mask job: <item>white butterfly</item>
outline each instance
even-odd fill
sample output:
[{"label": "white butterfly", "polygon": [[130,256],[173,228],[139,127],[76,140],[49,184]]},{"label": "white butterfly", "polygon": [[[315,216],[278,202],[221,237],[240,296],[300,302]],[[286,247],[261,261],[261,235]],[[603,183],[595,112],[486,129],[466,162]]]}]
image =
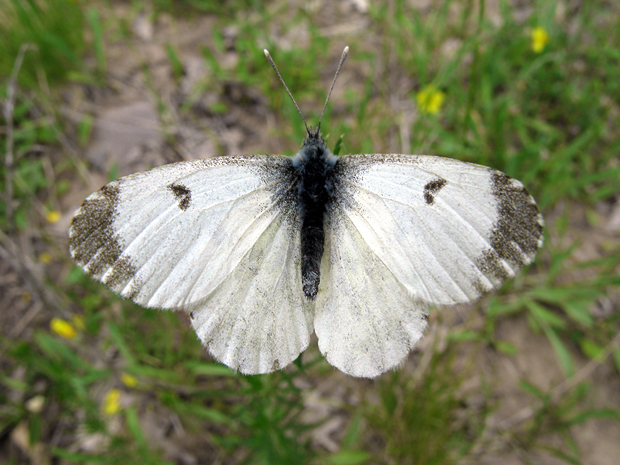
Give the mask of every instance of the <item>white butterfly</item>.
[{"label": "white butterfly", "polygon": [[[269,373],[287,366],[307,348],[313,330],[317,334],[320,351],[332,365],[352,376],[372,378],[399,365],[422,335],[430,306],[469,302],[514,276],[522,266],[531,262],[542,243],[543,221],[534,201],[520,182],[487,167],[434,156],[372,154],[337,157],[330,152],[317,129],[311,130],[294,159],[279,155],[222,157],[171,164],[115,180],[87,198],[74,217],[69,234],[72,257],[84,270],[119,294],[147,307],[186,311],[199,338],[217,360],[245,374]],[[338,69],[346,58],[346,47]]]}]

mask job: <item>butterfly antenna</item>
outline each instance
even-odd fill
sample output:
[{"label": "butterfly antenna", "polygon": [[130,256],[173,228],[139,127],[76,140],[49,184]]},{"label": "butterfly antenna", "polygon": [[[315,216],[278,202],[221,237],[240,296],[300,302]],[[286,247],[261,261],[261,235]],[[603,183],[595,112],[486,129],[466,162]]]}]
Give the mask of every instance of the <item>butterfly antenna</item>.
[{"label": "butterfly antenna", "polygon": [[289,96],[293,102],[297,110],[301,117],[305,127],[309,135],[311,134],[310,130],[309,130],[305,119],[301,111],[292,94],[285,83],[278,70],[267,49],[264,49],[264,53],[269,63],[276,73],[279,79],[286,90]]},{"label": "butterfly antenna", "polygon": [[345,61],[348,54],[349,48],[347,45],[344,49],[334,77],[323,108],[319,121],[317,128],[317,133],[319,132],[321,123],[327,104],[329,100],[336,81],[340,71]]}]

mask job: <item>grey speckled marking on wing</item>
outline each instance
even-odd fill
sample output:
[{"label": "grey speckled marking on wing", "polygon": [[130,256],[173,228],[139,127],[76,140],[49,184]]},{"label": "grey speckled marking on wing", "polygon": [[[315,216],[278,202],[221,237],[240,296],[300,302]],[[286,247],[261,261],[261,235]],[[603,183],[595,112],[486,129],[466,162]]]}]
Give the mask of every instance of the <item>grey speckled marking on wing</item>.
[{"label": "grey speckled marking on wing", "polygon": [[483,252],[477,261],[478,266],[486,273],[501,281],[508,279],[509,275],[500,260],[505,261],[517,269],[531,262],[543,242],[543,220],[538,210],[534,200],[520,182],[500,172],[494,172],[491,177],[491,191],[497,200],[498,219],[490,234],[489,239],[491,247]]},{"label": "grey speckled marking on wing", "polygon": [[[70,231],[69,242],[72,255],[77,264],[81,266],[89,273],[98,277],[109,268],[112,268],[103,282],[112,288],[131,279],[136,271],[129,256],[121,257],[123,246],[120,239],[115,232],[113,224],[117,214],[118,199],[122,181],[120,180],[109,184],[87,198],[73,220]],[[131,294],[135,291],[131,290],[127,293]]]},{"label": "grey speckled marking on wing", "polygon": [[96,275],[116,261],[122,252],[121,247],[114,233],[113,224],[116,214],[119,192],[119,183],[110,183],[87,198],[73,220],[70,232],[69,243],[73,257],[77,264],[83,267],[90,273]]}]

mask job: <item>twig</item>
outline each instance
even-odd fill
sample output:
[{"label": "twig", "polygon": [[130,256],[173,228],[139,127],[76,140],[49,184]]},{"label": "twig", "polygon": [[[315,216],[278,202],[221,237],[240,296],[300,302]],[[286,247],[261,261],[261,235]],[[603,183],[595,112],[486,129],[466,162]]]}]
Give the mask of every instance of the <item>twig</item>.
[{"label": "twig", "polygon": [[17,76],[21,68],[25,52],[36,47],[30,44],[22,44],[19,51],[8,83],[7,96],[3,106],[3,115],[5,119],[7,128],[6,153],[4,163],[6,171],[6,184],[5,188],[7,215],[9,219],[12,219],[13,209],[13,169],[14,157],[13,155],[14,141],[13,113],[17,81]]},{"label": "twig", "polygon": [[44,307],[49,308],[61,313],[66,311],[66,306],[58,296],[47,290],[41,270],[37,266],[31,258],[10,238],[0,230],[0,258],[10,264],[28,287],[32,296],[42,303]]}]

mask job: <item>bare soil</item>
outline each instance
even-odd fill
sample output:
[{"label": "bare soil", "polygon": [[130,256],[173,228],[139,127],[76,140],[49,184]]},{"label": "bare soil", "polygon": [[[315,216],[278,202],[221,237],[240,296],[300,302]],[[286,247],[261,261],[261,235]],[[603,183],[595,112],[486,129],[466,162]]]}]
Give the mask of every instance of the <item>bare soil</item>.
[{"label": "bare soil", "polygon": [[[73,182],[69,193],[61,198],[62,221],[46,227],[46,233],[53,237],[59,250],[67,251],[66,234],[72,215],[86,196],[106,183],[112,166],[122,176],[178,160],[257,152],[281,152],[286,146],[286,139],[273,136],[278,122],[260,95],[229,82],[224,97],[230,110],[224,115],[214,115],[207,107],[218,95],[205,93],[192,106],[192,119],[178,109],[207,71],[198,47],[210,44],[211,18],[174,19],[163,14],[153,23],[145,15],[134,18],[132,26],[136,39],[130,48],[120,40],[107,48],[111,84],[103,90],[75,84],[64,89],[62,114],[76,123],[85,115],[94,115],[94,130],[88,146],[80,154],[90,167],[84,178]],[[519,380],[526,380],[541,389],[557,393],[556,402],[576,382],[565,379],[547,338],[532,331],[523,316],[502,319],[497,330],[499,338],[512,343],[518,350],[516,355],[507,356],[489,347],[471,344],[471,349],[476,351],[477,369],[473,371],[464,385],[472,403],[483,401],[482,386],[492,386],[495,409],[488,419],[485,435],[470,461],[474,463],[511,465],[525,463],[548,464],[565,463],[545,452],[521,449],[518,434],[525,429],[540,404],[518,386]],[[43,325],[51,316],[66,311],[45,288],[47,283],[66,275],[66,263],[43,265],[35,262],[38,252],[26,236],[21,244],[15,244],[15,255],[0,257],[0,307],[14,310],[0,312],[0,332],[12,338],[28,338],[33,328]],[[306,401],[308,421],[329,418],[321,427],[312,431],[312,440],[320,450],[336,451],[349,417],[338,405],[354,405],[364,398],[372,398],[373,383],[359,382],[336,372],[318,381]],[[580,205],[561,205],[556,208],[575,210],[567,241],[580,240],[582,245],[575,255],[580,261],[604,256],[604,242],[619,242],[620,207],[618,202],[599,206],[596,225],[587,220]],[[171,433],[169,413],[153,411],[141,419],[149,439],[165,448],[170,458],[182,463],[205,463],[213,458],[213,453],[200,435],[189,435],[178,428]],[[571,427],[571,432],[582,452],[583,463],[589,465],[607,465],[618,462],[620,455],[620,424],[610,420],[594,420]],[[574,350],[578,379],[587,380],[592,388],[584,406],[591,408],[620,407],[620,380],[611,363],[594,364]],[[433,328],[420,350],[431,347],[451,329],[460,327],[481,328],[485,317],[478,306],[474,308],[446,309],[439,320],[434,316]],[[365,16],[350,1],[339,7],[326,7],[324,31],[336,36],[364,35]],[[163,46],[171,42],[178,51],[187,72],[178,84],[174,81]],[[350,63],[343,72],[345,85],[363,88],[364,73],[371,71]],[[171,112],[162,116],[140,70],[145,63],[150,71],[156,91]],[[608,314],[620,310],[620,299],[603,299],[593,313]],[[281,37],[275,41],[284,47],[304,40],[304,31],[299,31],[299,37]],[[340,52],[328,50],[322,65],[330,72]],[[547,435],[539,439],[550,446],[562,444],[559,436]],[[117,15],[130,18],[129,7],[116,5]],[[338,106],[343,90],[337,88],[331,104]],[[222,56],[223,62],[236,60],[234,49]],[[325,81],[307,84],[327,87],[331,78],[326,76]],[[550,212],[546,219],[551,225],[558,212]],[[25,447],[17,435],[12,439],[18,448]],[[393,147],[377,146],[376,151],[392,151]],[[288,63],[279,65],[285,77]],[[239,105],[241,93],[248,104]],[[163,134],[172,135],[173,145]],[[404,369],[416,370],[409,362]],[[31,455],[32,463],[40,463]]]}]

